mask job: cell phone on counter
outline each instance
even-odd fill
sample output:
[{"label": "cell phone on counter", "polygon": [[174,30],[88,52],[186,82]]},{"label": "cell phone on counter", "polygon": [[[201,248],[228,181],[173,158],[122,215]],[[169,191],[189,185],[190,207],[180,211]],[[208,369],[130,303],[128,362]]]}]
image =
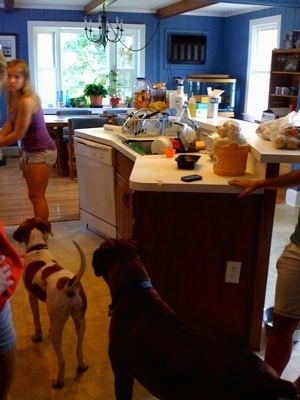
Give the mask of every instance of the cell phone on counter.
[{"label": "cell phone on counter", "polygon": [[182,175],[181,180],[185,182],[191,182],[195,181],[202,180],[202,176],[197,174],[191,174],[193,175],[189,175],[183,176]]}]

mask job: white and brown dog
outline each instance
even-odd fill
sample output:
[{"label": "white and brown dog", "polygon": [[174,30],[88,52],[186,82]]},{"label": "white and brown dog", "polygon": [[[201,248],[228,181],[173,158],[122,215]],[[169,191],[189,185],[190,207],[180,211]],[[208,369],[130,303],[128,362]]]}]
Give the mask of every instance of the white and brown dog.
[{"label": "white and brown dog", "polygon": [[293,383],[280,379],[276,372],[252,352],[229,343],[204,329],[197,328],[179,318],[152,287],[149,277],[140,258],[145,250],[135,242],[115,239],[111,239],[102,243],[93,256],[93,267],[96,276],[103,276],[110,289],[112,300],[111,308],[112,314],[109,335],[109,356],[115,379],[115,395],[117,400],[131,400],[135,378],[156,397],[163,400],[251,400],[260,398],[266,400],[277,400],[281,397],[287,399],[296,399],[297,389]]},{"label": "white and brown dog", "polygon": [[80,268],[76,275],[60,266],[57,262],[53,254],[48,250],[47,243],[48,235],[52,235],[50,223],[35,217],[23,222],[13,234],[13,238],[21,243],[25,242],[26,250],[24,257],[24,265],[23,280],[26,288],[29,294],[29,299],[34,321],[35,333],[31,338],[33,342],[40,342],[42,339],[42,329],[41,325],[38,300],[46,302],[50,326],[50,338],[58,359],[58,373],[57,378],[52,381],[53,388],[62,388],[64,384],[65,362],[62,350],[62,337],[65,324],[69,317],[71,316],[74,322],[77,336],[77,341],[76,354],[78,363],[77,367],[77,371],[82,372],[88,368],[88,364],[84,361],[82,343],[85,330],[85,314],[87,306],[87,299],[82,285],[80,281],[85,271],[86,265],[85,255],[79,244],[74,239],[73,241],[80,254]]}]

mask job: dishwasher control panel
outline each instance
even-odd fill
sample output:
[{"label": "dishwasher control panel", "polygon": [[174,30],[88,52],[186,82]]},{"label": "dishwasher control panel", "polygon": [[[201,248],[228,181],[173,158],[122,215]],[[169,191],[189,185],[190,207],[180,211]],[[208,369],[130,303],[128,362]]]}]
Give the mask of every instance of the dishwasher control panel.
[{"label": "dishwasher control panel", "polygon": [[113,148],[109,146],[104,145],[84,139],[74,138],[74,149],[76,155],[91,159],[100,163],[108,165],[113,165]]}]

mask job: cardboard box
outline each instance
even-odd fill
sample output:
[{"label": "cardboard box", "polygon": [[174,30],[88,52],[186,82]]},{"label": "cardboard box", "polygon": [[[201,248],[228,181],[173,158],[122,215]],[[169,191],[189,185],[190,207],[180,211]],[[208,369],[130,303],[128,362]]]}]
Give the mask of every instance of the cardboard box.
[{"label": "cardboard box", "polygon": [[267,121],[271,121],[285,116],[291,111],[289,110],[291,109],[282,107],[280,108],[271,108],[264,111],[263,110],[262,117],[262,121],[267,122]]}]

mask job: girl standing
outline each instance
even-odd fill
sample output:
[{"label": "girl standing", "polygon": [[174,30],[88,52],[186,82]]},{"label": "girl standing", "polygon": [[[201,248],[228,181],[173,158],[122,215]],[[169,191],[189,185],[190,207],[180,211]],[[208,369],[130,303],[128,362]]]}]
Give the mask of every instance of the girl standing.
[{"label": "girl standing", "polygon": [[24,168],[24,175],[27,185],[29,198],[33,205],[34,215],[39,217],[46,221],[49,219],[49,211],[47,201],[45,195],[49,179],[51,169],[56,162],[57,152],[55,144],[48,132],[45,122],[40,100],[32,86],[30,81],[28,65],[22,60],[16,59],[7,63],[6,72],[6,95],[8,118],[0,132],[0,148],[6,146],[10,145],[20,140],[23,152],[22,156]]}]

